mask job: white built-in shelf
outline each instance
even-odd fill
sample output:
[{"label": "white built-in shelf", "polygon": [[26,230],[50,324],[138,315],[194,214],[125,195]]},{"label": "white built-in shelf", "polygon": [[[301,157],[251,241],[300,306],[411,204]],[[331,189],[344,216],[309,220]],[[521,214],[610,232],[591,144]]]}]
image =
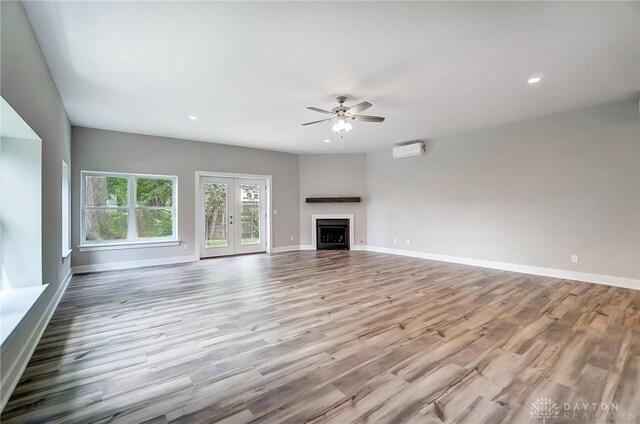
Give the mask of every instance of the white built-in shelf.
[{"label": "white built-in shelf", "polygon": [[20,288],[0,290],[0,345],[4,344],[40,297],[49,284]]}]

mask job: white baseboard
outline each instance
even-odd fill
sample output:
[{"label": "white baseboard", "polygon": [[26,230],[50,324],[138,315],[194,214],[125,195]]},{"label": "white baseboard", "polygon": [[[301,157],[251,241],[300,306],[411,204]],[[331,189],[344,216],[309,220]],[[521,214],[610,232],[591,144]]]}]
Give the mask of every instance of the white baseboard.
[{"label": "white baseboard", "polygon": [[292,245],[288,246],[274,247],[271,249],[271,253],[278,253],[296,251],[301,250],[299,245]]},{"label": "white baseboard", "polygon": [[37,324],[32,330],[27,342],[23,347],[20,353],[11,365],[7,371],[3,370],[3,377],[0,389],[0,411],[2,411],[19,381],[44,332],[68,285],[73,274],[72,270],[69,271],[58,287],[56,292],[52,298],[44,313],[39,319]]},{"label": "white baseboard", "polygon": [[391,254],[454,263],[515,272],[571,280],[587,282],[640,290],[640,280],[613,276],[580,272],[549,268],[516,264],[485,260],[427,253],[415,251],[372,246],[367,246],[368,251]]},{"label": "white baseboard", "polygon": [[[628,278],[597,274],[525,265],[486,260],[445,255],[423,252],[374,246],[354,245],[350,250],[357,251],[368,251],[391,254],[454,263],[542,276],[601,284],[625,288],[640,290],[640,280]],[[128,269],[152,266],[182,263],[197,261],[197,257],[189,256],[181,256],[146,260],[77,266],[72,268],[73,274]],[[314,245],[292,245],[273,248],[271,253],[279,253],[300,250],[316,250]]]},{"label": "white baseboard", "polygon": [[176,257],[171,257],[142,260],[119,262],[74,266],[72,269],[74,274],[94,272],[99,272],[115,270],[121,270],[139,268],[153,266],[193,262],[199,260],[194,256],[180,256]]}]

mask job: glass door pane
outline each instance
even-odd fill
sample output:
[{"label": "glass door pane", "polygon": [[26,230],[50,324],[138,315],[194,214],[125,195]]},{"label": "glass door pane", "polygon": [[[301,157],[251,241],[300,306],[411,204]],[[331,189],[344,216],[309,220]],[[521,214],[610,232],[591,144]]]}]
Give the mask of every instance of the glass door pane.
[{"label": "glass door pane", "polygon": [[266,250],[265,237],[266,219],[265,198],[266,188],[265,181],[254,179],[245,179],[222,177],[202,177],[200,182],[199,213],[199,232],[198,239],[200,258],[207,257],[262,252]]},{"label": "glass door pane", "polygon": [[260,201],[261,187],[257,184],[240,184],[241,204],[241,245],[261,244],[260,236],[261,214]]},{"label": "glass door pane", "polygon": [[227,217],[229,204],[228,200],[229,190],[228,185],[224,183],[214,183],[204,182],[204,208],[205,240],[207,248],[225,247],[229,245],[229,235]]}]

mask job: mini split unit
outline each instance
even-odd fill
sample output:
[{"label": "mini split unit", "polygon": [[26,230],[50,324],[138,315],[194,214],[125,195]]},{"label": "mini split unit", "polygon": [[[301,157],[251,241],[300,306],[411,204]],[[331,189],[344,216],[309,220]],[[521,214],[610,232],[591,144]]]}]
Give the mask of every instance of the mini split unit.
[{"label": "mini split unit", "polygon": [[424,142],[419,142],[410,144],[396,147],[393,148],[393,159],[401,159],[413,157],[422,156],[426,154],[426,147]]}]

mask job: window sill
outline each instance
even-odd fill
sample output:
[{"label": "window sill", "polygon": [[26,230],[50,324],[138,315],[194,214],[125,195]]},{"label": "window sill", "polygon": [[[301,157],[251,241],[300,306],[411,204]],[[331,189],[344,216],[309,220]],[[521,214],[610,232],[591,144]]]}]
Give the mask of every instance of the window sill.
[{"label": "window sill", "polygon": [[1,324],[0,329],[0,344],[3,344],[8,339],[40,297],[48,285],[45,284],[36,286],[20,288],[0,290],[0,320]]},{"label": "window sill", "polygon": [[72,252],[72,249],[67,249],[69,250],[63,250],[62,255],[62,257],[63,259],[68,257]]},{"label": "window sill", "polygon": [[153,241],[137,242],[119,243],[97,244],[84,245],[78,247],[79,252],[101,251],[112,250],[118,250],[142,248],[177,246],[182,242],[179,240],[173,240],[171,241]]}]

